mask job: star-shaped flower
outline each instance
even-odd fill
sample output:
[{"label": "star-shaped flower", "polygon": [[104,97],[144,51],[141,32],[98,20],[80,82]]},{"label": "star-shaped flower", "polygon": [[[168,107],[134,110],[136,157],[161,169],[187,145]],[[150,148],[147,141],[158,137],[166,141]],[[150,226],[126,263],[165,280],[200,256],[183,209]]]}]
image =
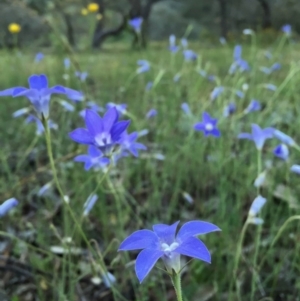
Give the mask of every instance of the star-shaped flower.
[{"label": "star-shaped flower", "polygon": [[205,136],[211,135],[216,137],[220,137],[220,131],[216,128],[218,120],[216,119],[211,118],[211,116],[206,112],[205,111],[202,115],[202,117],[203,121],[194,125],[194,129],[198,131],[203,131]]},{"label": "star-shaped flower", "polygon": [[273,136],[274,129],[272,128],[268,128],[262,129],[256,124],[252,124],[252,133],[240,133],[238,136],[239,139],[246,139],[254,141],[255,145],[258,150],[262,150],[263,147],[266,140],[272,138]]},{"label": "star-shaped flower", "polygon": [[196,236],[216,231],[221,231],[218,227],[211,223],[200,221],[190,221],[183,225],[176,235],[176,230],[179,222],[177,222],[172,225],[158,224],[153,226],[153,231],[147,230],[141,230],[137,231],[132,234],[122,242],[119,249],[120,251],[137,250],[143,249],[139,254],[136,260],[135,271],[140,282],[142,282],[149,273],[159,258],[162,258],[167,269],[171,273],[173,269],[178,274],[181,268],[180,261],[180,255],[183,255],[198,259],[210,263],[211,261],[211,256],[207,248],[204,243],[195,237]]}]

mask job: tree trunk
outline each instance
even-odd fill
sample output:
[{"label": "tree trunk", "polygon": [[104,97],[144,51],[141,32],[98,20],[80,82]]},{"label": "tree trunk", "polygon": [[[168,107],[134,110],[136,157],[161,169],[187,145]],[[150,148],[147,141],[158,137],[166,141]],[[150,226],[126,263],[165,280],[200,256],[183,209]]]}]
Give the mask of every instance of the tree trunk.
[{"label": "tree trunk", "polygon": [[272,27],[271,14],[271,9],[269,4],[267,0],[258,0],[262,8],[264,13],[264,17],[262,25],[263,30],[264,29]]},{"label": "tree trunk", "polygon": [[221,21],[220,24],[220,29],[221,37],[227,38],[228,29],[227,26],[227,0],[219,0],[220,16]]}]

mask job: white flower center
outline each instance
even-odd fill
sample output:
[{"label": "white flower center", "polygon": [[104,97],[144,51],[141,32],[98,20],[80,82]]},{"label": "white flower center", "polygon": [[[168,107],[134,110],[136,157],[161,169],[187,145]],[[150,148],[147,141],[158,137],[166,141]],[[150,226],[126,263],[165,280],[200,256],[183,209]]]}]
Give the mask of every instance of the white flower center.
[{"label": "white flower center", "polygon": [[102,147],[108,145],[112,143],[112,141],[110,133],[102,132],[104,133],[99,134],[95,137],[95,141],[99,147]]},{"label": "white flower center", "polygon": [[207,123],[205,126],[205,129],[208,131],[212,131],[213,129],[213,125],[211,123]]},{"label": "white flower center", "polygon": [[175,250],[179,245],[177,242],[173,242],[171,245],[165,244],[167,243],[162,243],[161,245],[162,251],[166,252],[164,253],[169,253]]}]

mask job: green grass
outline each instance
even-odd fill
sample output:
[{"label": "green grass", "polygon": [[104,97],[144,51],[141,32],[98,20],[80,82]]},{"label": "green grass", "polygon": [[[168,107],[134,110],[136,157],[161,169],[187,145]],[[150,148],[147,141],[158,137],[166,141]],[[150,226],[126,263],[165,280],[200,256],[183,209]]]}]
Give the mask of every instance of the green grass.
[{"label": "green grass", "polygon": [[[223,232],[210,234],[201,238],[212,252],[212,265],[207,265],[199,261],[191,261],[183,275],[182,283],[185,300],[298,300],[300,292],[298,277],[300,268],[299,237],[299,220],[293,220],[279,233],[282,226],[289,217],[299,214],[299,177],[289,172],[289,165],[300,163],[298,150],[291,149],[290,161],[286,164],[273,156],[272,149],[279,143],[274,139],[268,140],[263,151],[263,167],[271,161],[272,165],[267,174],[267,180],[260,193],[268,200],[261,213],[265,221],[261,228],[250,224],[245,235],[236,278],[233,282],[233,269],[241,232],[250,206],[257,193],[253,183],[257,175],[257,154],[253,142],[236,139],[239,132],[249,132],[251,123],[256,123],[263,127],[273,126],[291,135],[296,141],[300,141],[299,128],[300,57],[298,44],[289,44],[278,50],[279,41],[272,45],[274,56],[270,62],[263,56],[268,47],[245,46],[243,56],[250,62],[251,72],[232,76],[226,75],[232,60],[232,47],[212,47],[191,45],[200,55],[198,66],[217,76],[217,83],[226,87],[226,91],[212,103],[208,97],[216,84],[201,77],[196,71],[196,63],[184,64],[180,53],[172,60],[164,45],[156,45],[143,52],[134,52],[112,45],[105,52],[74,55],[82,69],[90,73],[86,86],[80,84],[70,71],[70,81],[64,83],[62,57],[46,54],[44,62],[33,64],[33,54],[2,53],[0,59],[0,89],[16,86],[25,86],[28,76],[34,73],[46,73],[51,85],[64,84],[76,89],[84,90],[88,98],[103,106],[108,102],[127,103],[131,121],[130,131],[149,129],[149,134],[139,140],[148,147],[148,152],[141,152],[140,158],[123,158],[99,186],[102,172],[84,171],[82,164],[71,162],[75,154],[85,152],[85,148],[77,145],[68,138],[68,132],[84,124],[78,113],[65,113],[57,102],[58,98],[52,98],[51,117],[59,126],[59,130],[52,132],[52,143],[59,181],[65,195],[69,195],[72,211],[94,248],[92,254],[65,205],[59,205],[62,200],[54,187],[46,196],[37,197],[39,188],[53,179],[48,160],[44,135],[36,138],[34,125],[24,125],[23,118],[14,119],[10,116],[14,111],[28,105],[27,99],[5,97],[0,100],[0,127],[1,133],[0,164],[0,189],[1,201],[13,196],[20,200],[20,205],[7,216],[1,219],[2,239],[7,245],[4,255],[15,261],[3,265],[1,273],[5,280],[5,292],[11,300],[23,300],[28,292],[38,296],[38,300],[82,300],[78,296],[85,296],[87,300],[176,300],[169,277],[156,267],[141,285],[137,282],[133,266],[136,253],[117,253],[119,243],[133,231],[143,228],[150,229],[154,223],[172,223],[176,221],[203,220],[214,222]],[[222,138],[206,137],[192,129],[192,125],[200,119],[204,110],[219,120]],[[91,264],[94,270],[104,265],[117,279],[114,290],[92,284]],[[65,237],[73,237],[70,246],[82,249],[81,255],[58,255],[50,251],[52,246],[62,246]],[[100,198],[86,220],[81,219],[83,203],[94,189]],[[138,59],[147,59],[153,64],[149,73],[133,77]],[[253,97],[261,102],[264,110],[243,116],[242,112]],[[268,76],[259,71],[259,66],[269,66],[276,61],[282,62],[282,69]],[[227,119],[222,117],[223,109],[231,100],[237,104],[238,111]],[[189,119],[179,108],[184,101],[189,104],[194,116]],[[234,92],[246,83],[250,86],[243,99],[239,99]],[[151,91],[145,91],[146,82],[154,80],[163,71],[163,75]],[[145,119],[146,112],[152,108],[158,109],[158,116],[150,120]],[[280,197],[274,193],[281,183],[290,190]],[[262,86],[265,82],[279,86],[276,92],[269,91]],[[195,200],[191,205],[181,195],[187,191]],[[183,75],[178,83],[173,83],[173,76],[180,71]],[[165,160],[157,160],[152,156],[158,153],[164,154]],[[17,289],[29,284],[26,291],[20,293]],[[77,104],[77,112],[83,108],[84,104]],[[296,206],[292,204],[291,197],[295,198]]]}]

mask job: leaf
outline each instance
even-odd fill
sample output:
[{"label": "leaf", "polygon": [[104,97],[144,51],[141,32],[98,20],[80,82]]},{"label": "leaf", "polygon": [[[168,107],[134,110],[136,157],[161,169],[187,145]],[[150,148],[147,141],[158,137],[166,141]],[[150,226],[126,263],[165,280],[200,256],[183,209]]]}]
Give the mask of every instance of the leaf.
[{"label": "leaf", "polygon": [[286,186],[282,184],[278,184],[273,194],[276,197],[288,203],[289,207],[293,209],[299,209],[300,207],[298,203],[293,190]]}]

